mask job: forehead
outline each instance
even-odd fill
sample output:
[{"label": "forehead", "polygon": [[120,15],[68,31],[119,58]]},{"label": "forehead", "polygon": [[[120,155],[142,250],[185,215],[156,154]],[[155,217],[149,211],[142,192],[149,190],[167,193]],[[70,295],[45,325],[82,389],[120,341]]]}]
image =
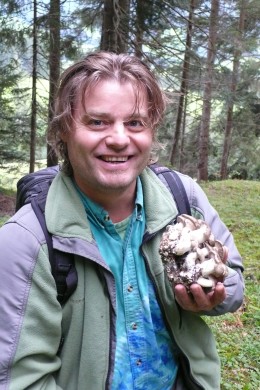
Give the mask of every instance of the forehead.
[{"label": "forehead", "polygon": [[79,99],[77,102],[77,106],[85,109],[89,106],[109,105],[113,105],[113,101],[117,102],[117,104],[131,104],[137,109],[148,109],[148,103],[147,94],[145,88],[141,84],[135,83],[127,80],[122,82],[115,79],[108,79],[106,80],[101,80],[95,83],[89,85],[81,91],[81,102]]}]

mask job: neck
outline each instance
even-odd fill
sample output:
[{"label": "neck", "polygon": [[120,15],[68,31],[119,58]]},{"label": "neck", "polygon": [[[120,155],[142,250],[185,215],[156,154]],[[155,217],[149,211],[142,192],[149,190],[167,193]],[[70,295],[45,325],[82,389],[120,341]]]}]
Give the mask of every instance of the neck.
[{"label": "neck", "polygon": [[88,191],[84,191],[87,196],[93,201],[97,203],[105,209],[108,213],[113,223],[120,222],[125,219],[130,215],[131,215],[134,209],[136,192],[136,186],[134,186],[132,190],[128,188],[125,190],[113,192],[112,193],[108,192],[103,193],[99,192],[92,193]]},{"label": "neck", "polygon": [[102,206],[108,211],[111,221],[112,220],[113,223],[121,222],[122,221],[132,214],[134,207],[134,200],[129,202],[128,205],[125,200],[121,203],[122,202],[114,202],[114,204],[110,207],[106,207]]}]

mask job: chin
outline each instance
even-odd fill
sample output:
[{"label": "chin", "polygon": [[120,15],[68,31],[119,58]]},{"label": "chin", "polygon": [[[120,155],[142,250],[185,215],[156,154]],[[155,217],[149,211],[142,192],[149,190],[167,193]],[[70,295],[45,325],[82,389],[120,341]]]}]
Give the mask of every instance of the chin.
[{"label": "chin", "polygon": [[106,181],[102,183],[103,187],[108,190],[123,190],[129,188],[134,184],[135,185],[136,180],[136,176],[135,176],[132,178],[121,178],[118,176],[113,179],[115,180]]}]

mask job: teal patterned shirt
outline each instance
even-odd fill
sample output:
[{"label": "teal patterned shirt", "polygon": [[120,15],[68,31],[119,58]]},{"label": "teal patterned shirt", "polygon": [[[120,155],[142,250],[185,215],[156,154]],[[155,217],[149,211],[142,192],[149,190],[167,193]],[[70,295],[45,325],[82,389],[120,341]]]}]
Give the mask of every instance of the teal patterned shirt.
[{"label": "teal patterned shirt", "polygon": [[92,232],[103,258],[110,268],[114,276],[116,285],[117,309],[116,334],[117,336],[114,373],[112,386],[112,390],[168,390],[172,389],[176,376],[178,366],[174,358],[174,346],[165,326],[163,318],[156,296],[153,285],[147,273],[144,260],[140,249],[145,228],[145,214],[143,204],[143,193],[140,179],[138,179],[135,207],[132,216],[118,224],[113,224],[105,210],[87,197],[78,189],[81,198],[86,209]]}]

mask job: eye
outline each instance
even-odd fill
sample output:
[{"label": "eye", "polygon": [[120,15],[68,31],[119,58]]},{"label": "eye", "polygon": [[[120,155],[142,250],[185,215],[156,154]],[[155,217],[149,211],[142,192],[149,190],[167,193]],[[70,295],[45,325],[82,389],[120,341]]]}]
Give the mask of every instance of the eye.
[{"label": "eye", "polygon": [[132,120],[131,120],[125,123],[126,126],[131,129],[136,131],[140,131],[144,129],[144,127],[146,127],[145,123],[142,120],[134,119]]},{"label": "eye", "polygon": [[93,118],[86,116],[86,117],[82,119],[82,123],[90,129],[93,130],[102,130],[106,128],[109,124],[108,122],[102,119]]},{"label": "eye", "polygon": [[106,121],[99,119],[90,119],[88,124],[86,125],[92,130],[96,130],[98,131],[107,129],[107,128],[109,125],[110,124]]},{"label": "eye", "polygon": [[92,126],[96,126],[99,127],[103,125],[105,123],[101,120],[97,119],[90,119],[88,123],[88,125]]}]

